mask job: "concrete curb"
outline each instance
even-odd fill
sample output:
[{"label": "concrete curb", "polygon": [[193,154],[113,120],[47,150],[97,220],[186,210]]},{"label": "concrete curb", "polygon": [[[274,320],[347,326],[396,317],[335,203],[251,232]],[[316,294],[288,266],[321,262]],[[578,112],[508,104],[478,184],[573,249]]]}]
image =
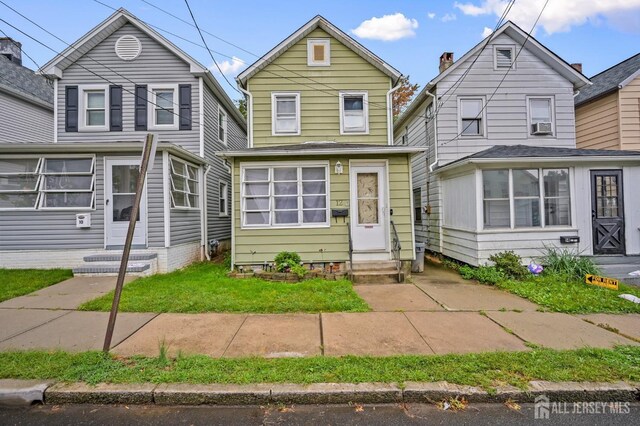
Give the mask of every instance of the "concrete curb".
[{"label": "concrete curb", "polygon": [[0,380],[0,405],[29,405],[39,401],[48,404],[148,404],[169,405],[229,405],[310,404],[379,403],[419,402],[432,403],[452,398],[463,398],[472,403],[502,402],[513,400],[522,403],[533,402],[537,396],[544,395],[552,402],[585,402],[589,401],[614,402],[640,401],[640,385],[621,382],[608,383],[531,381],[526,391],[508,385],[489,393],[477,387],[457,385],[445,382],[428,383],[408,382],[403,385],[379,383],[350,384],[346,383],[322,383],[306,385],[286,384],[227,385],[223,384],[200,385],[182,384],[112,384],[102,383],[94,386],[83,383],[60,383],[52,385],[43,381]]}]

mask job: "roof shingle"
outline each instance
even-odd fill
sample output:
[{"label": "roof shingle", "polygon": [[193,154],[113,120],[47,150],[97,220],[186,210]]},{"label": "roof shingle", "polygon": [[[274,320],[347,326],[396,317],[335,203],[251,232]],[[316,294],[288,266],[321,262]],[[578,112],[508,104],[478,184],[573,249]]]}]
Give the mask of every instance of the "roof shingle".
[{"label": "roof shingle", "polygon": [[10,92],[29,100],[35,100],[46,104],[53,109],[54,91],[53,87],[45,77],[37,74],[29,68],[17,64],[0,54],[0,87]]},{"label": "roof shingle", "polygon": [[592,85],[582,88],[579,95],[575,99],[575,105],[577,106],[618,89],[618,86],[626,79],[640,69],[640,53],[631,57],[592,77],[591,76]]}]

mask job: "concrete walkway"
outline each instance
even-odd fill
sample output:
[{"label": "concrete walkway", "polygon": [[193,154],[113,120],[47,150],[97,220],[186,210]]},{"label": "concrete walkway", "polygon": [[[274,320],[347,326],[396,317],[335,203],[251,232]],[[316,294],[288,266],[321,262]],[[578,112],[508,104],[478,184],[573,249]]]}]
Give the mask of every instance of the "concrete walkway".
[{"label": "concrete walkway", "polygon": [[[528,351],[527,343],[558,349],[585,347],[612,347],[619,344],[634,345],[640,341],[640,315],[596,315],[574,316],[565,314],[537,312],[538,306],[526,300],[494,288],[464,281],[454,272],[430,267],[424,274],[414,275],[414,284],[367,285],[355,286],[355,291],[373,308],[371,313],[276,314],[265,315],[212,313],[198,314],[119,313],[113,344],[113,352],[124,356],[137,355],[158,356],[161,347],[168,349],[169,355],[186,354],[202,354],[214,357],[288,357],[360,355],[442,354],[493,351]],[[108,313],[74,311],[80,304],[104,294],[115,287],[115,278],[97,278],[78,277],[25,296],[0,303],[0,350],[59,349],[70,351],[101,350]]]}]

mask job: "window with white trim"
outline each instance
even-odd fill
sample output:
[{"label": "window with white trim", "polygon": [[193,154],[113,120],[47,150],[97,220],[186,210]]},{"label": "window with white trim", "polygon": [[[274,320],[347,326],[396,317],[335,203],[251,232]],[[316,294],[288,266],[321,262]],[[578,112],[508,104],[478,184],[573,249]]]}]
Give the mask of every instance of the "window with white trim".
[{"label": "window with white trim", "polygon": [[[553,135],[554,124],[553,119],[553,99],[550,95],[546,97],[528,97],[528,103],[530,135]],[[540,126],[544,124],[544,128]]]},{"label": "window with white trim", "polygon": [[108,125],[109,111],[107,106],[108,102],[108,87],[103,85],[86,85],[79,86],[80,94],[80,114],[79,131],[104,131],[108,130]]},{"label": "window with white trim", "polygon": [[95,157],[76,157],[72,158],[62,157],[35,157],[33,158],[0,159],[0,209],[93,209],[95,202]]},{"label": "window with white trim", "polygon": [[174,157],[170,157],[170,162],[171,168],[170,172],[171,192],[171,198],[172,208],[199,209],[199,168]]},{"label": "window with white trim", "polygon": [[227,114],[223,109],[219,107],[218,112],[218,137],[220,142],[226,145],[227,143]]},{"label": "window with white trim", "polygon": [[157,130],[174,130],[178,129],[179,120],[178,119],[178,94],[177,85],[149,85],[148,89],[150,93],[150,102],[148,110],[149,117],[148,118],[149,128]]},{"label": "window with white trim", "polygon": [[569,178],[569,169],[503,169],[501,170],[486,170],[482,172],[483,180],[483,212],[485,229],[496,228],[528,228],[562,226],[571,226],[571,208]]},{"label": "window with white trim", "polygon": [[220,181],[219,184],[219,216],[228,216],[228,187],[227,183]]},{"label": "window with white trim", "polygon": [[272,93],[272,131],[273,135],[295,135],[300,134],[300,94],[293,92],[286,92],[282,93]]},{"label": "window with white trim", "polygon": [[515,46],[495,46],[494,51],[494,67],[496,70],[501,69],[507,69],[511,68],[515,66]]},{"label": "window with white trim", "polygon": [[484,136],[484,99],[479,97],[477,98],[459,98],[459,133],[463,136]]},{"label": "window with white trim", "polygon": [[340,92],[340,114],[341,134],[348,133],[366,134],[369,130],[368,121],[368,92]]},{"label": "window with white trim", "polygon": [[328,165],[324,164],[299,166],[284,163],[276,166],[250,166],[242,167],[242,196],[241,204],[243,227],[298,227],[327,226],[329,220]]},{"label": "window with white trim", "polygon": [[414,216],[414,223],[422,223],[422,191],[421,187],[414,187],[413,190],[413,194]]},{"label": "window with white trim", "polygon": [[307,52],[308,66],[330,66],[330,39],[307,39]]}]

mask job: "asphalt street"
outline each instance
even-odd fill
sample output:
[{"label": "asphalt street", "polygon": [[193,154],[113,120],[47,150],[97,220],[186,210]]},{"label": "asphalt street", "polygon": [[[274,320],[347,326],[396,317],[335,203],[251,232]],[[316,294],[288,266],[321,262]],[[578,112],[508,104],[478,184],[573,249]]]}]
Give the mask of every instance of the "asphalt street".
[{"label": "asphalt street", "polygon": [[[445,425],[455,424],[470,425],[525,425],[530,424],[631,426],[640,424],[640,402],[631,403],[618,414],[575,414],[573,403],[561,408],[564,413],[552,412],[548,420],[535,420],[533,404],[524,404],[517,411],[500,404],[470,404],[466,410],[455,412],[442,410],[431,404],[341,405],[251,407],[217,407],[213,406],[181,407],[150,406],[50,405],[0,409],[0,424],[5,425],[223,425],[227,426],[238,425],[405,425],[422,424]],[[585,410],[589,407],[577,407]]]}]

